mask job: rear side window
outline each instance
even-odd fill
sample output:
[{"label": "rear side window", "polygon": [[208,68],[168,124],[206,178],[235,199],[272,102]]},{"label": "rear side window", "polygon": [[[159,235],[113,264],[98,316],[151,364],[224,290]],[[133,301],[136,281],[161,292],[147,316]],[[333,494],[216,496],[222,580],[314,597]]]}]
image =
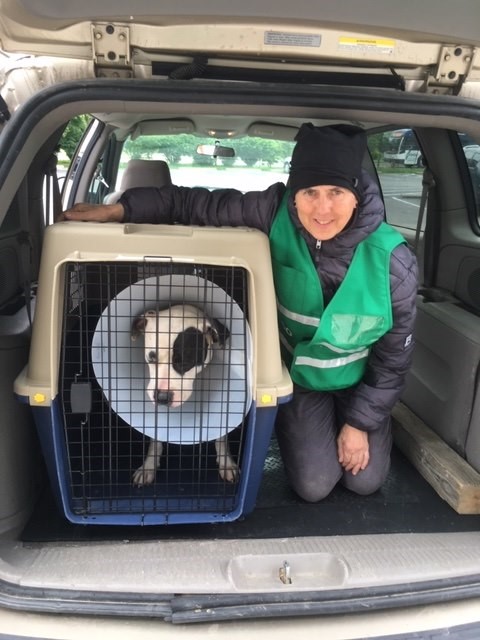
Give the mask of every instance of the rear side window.
[{"label": "rear side window", "polygon": [[414,131],[410,129],[393,129],[368,135],[368,145],[371,157],[374,163],[385,206],[385,218],[387,222],[398,230],[408,243],[416,255],[419,266],[419,274],[423,274],[423,239],[425,224],[425,211],[422,212],[423,175],[424,171],[423,154]]},{"label": "rear side window", "polygon": [[468,169],[473,193],[475,201],[477,217],[477,220],[480,224],[480,145],[476,143],[464,134],[459,134],[459,138],[461,142],[464,155]]},{"label": "rear side window", "polygon": [[416,233],[420,210],[420,205],[422,193],[423,158],[420,146],[414,132],[410,129],[397,129],[371,134],[368,139],[368,144],[371,156],[374,162],[384,199],[386,212],[386,221],[397,228],[409,241],[413,241]]}]

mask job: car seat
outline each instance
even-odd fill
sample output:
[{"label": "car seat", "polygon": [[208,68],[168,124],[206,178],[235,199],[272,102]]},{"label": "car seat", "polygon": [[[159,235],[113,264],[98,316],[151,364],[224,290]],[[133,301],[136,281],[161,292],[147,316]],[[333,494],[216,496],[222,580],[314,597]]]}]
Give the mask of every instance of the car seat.
[{"label": "car seat", "polygon": [[165,161],[161,160],[131,159],[128,163],[122,177],[119,190],[106,195],[104,199],[104,204],[111,204],[116,203],[125,190],[135,187],[160,187],[172,184],[170,172],[168,165]]}]

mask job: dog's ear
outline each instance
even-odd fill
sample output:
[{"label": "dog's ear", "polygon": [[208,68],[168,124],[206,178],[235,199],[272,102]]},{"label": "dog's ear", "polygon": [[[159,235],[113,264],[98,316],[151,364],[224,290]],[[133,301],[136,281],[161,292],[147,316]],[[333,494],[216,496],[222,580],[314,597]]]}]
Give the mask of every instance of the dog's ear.
[{"label": "dog's ear", "polygon": [[210,325],[207,329],[207,334],[210,335],[213,342],[218,344],[223,347],[230,336],[230,332],[228,328],[216,319],[210,319]]},{"label": "dog's ear", "polygon": [[148,319],[147,317],[149,316],[151,317],[155,315],[155,311],[152,310],[148,310],[135,318],[132,323],[131,330],[131,340],[135,342],[140,335],[145,333],[145,331]]}]

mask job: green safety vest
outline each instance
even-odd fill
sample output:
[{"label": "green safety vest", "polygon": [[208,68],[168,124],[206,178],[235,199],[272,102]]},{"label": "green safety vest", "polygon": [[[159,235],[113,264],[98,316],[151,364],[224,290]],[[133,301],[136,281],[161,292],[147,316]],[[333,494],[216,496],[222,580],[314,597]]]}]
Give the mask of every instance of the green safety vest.
[{"label": "green safety vest", "polygon": [[331,390],[348,388],[358,383],[364,374],[371,346],[391,328],[393,323],[390,289],[390,258],[392,250],[405,241],[399,233],[384,222],[357,246],[344,279],[329,304],[325,308],[320,281],[305,240],[292,223],[287,206],[288,190],[277,212],[269,234],[283,359],[289,367],[292,380],[302,387],[314,390]]}]

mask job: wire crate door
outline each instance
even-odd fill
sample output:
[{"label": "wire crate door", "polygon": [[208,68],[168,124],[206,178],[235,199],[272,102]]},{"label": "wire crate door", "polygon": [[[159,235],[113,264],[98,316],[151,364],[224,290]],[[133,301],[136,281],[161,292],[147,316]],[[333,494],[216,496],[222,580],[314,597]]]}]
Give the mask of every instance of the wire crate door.
[{"label": "wire crate door", "polygon": [[[234,509],[248,479],[241,475],[238,482],[229,482],[220,478],[215,441],[225,437],[241,471],[246,455],[247,429],[254,429],[252,402],[252,340],[248,320],[246,271],[237,267],[197,266],[193,274],[191,265],[177,265],[167,274],[165,266],[116,264],[97,265],[71,264],[67,275],[61,373],[64,428],[73,511],[84,517],[106,516],[112,521],[143,521],[149,515],[149,522],[165,522],[182,513],[185,521],[197,521],[224,516]],[[203,367],[196,366],[191,397],[173,408],[155,402],[148,390],[151,379],[144,339],[132,341],[132,321],[147,309],[167,312],[171,305],[192,305],[227,327],[229,336],[223,346],[213,344],[211,360]],[[141,464],[151,440],[165,443],[154,482],[148,486],[133,487],[132,473]],[[119,274],[127,272],[127,277],[121,285]]]}]

